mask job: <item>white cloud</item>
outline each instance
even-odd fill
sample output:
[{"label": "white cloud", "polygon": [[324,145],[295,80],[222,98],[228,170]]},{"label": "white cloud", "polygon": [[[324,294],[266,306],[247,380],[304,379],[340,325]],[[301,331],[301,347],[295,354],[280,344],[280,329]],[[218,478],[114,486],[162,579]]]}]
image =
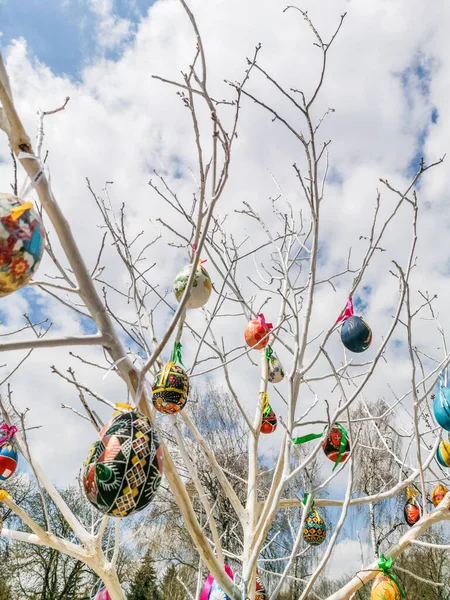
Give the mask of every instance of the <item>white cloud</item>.
[{"label": "white cloud", "polygon": [[361,569],[371,558],[371,550],[369,544],[347,538],[336,544],[329,562],[327,566],[327,575],[332,579],[338,579],[347,574],[353,574]]}]

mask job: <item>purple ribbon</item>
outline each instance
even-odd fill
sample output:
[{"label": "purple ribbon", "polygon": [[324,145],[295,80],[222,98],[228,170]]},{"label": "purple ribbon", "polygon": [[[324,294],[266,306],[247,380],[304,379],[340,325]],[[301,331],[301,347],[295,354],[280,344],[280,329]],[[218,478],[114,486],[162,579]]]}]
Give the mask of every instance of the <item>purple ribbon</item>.
[{"label": "purple ribbon", "polygon": [[0,444],[2,444],[12,439],[17,432],[18,431],[17,427],[13,425],[11,426],[5,423],[6,424],[4,424],[0,426],[0,430],[6,430],[6,435],[2,438],[0,440]]},{"label": "purple ribbon", "polygon": [[[211,589],[214,582],[214,578],[211,573],[210,573],[203,587],[199,600],[208,600]],[[233,572],[231,568],[228,564],[224,564],[224,569],[227,574],[230,578],[230,579],[234,581],[234,576]]]}]

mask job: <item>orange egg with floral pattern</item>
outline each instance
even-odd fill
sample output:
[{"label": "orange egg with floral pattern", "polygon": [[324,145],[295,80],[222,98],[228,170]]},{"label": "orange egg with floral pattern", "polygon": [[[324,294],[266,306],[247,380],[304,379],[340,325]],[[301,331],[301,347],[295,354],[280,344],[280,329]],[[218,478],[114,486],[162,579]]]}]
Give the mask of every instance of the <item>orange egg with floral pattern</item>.
[{"label": "orange egg with floral pattern", "polygon": [[375,579],[372,588],[371,593],[370,600],[401,600],[401,595],[398,587],[396,583],[388,576],[384,574],[379,574]]}]

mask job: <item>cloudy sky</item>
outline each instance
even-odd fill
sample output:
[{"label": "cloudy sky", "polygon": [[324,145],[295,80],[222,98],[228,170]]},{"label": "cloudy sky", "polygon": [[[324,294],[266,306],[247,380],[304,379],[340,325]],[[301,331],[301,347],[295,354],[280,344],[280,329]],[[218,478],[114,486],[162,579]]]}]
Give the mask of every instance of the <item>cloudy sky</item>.
[{"label": "cloudy sky", "polygon": [[[129,240],[142,230],[148,242],[162,231],[157,219],[162,218],[189,237],[190,231],[147,185],[155,169],[164,176],[187,207],[195,190],[195,149],[190,118],[174,88],[151,78],[152,74],[179,80],[181,71],[187,71],[195,52],[195,40],[188,20],[177,0],[51,0],[47,2],[0,0],[0,40],[7,62],[18,111],[31,137],[36,133],[37,109],[51,110],[71,96],[66,110],[46,120],[45,142],[54,193],[71,224],[87,264],[94,267],[102,236],[101,217],[86,186],[86,176],[100,195],[107,180],[115,182],[109,189],[115,211],[125,202]],[[305,0],[302,4],[325,40],[331,36],[344,12],[348,15],[330,53],[325,83],[313,114],[316,119],[332,107],[320,130],[320,141],[331,140],[329,176],[323,208],[320,267],[328,275],[341,269],[351,246],[355,265],[365,249],[363,237],[370,228],[378,187],[382,193],[382,214],[386,214],[396,199],[379,182],[380,176],[403,190],[423,155],[429,163],[448,153],[450,59],[448,49],[449,4],[440,0],[432,7],[416,0]],[[234,93],[224,81],[240,80],[256,44],[261,43],[261,64],[286,87],[311,91],[319,78],[320,56],[311,32],[296,11],[283,12],[284,3],[271,0],[191,0],[206,49],[211,96],[231,100]],[[80,378],[112,401],[123,401],[124,389],[113,374],[84,366],[63,349],[35,352],[11,380],[18,405],[30,408],[30,422],[43,427],[32,434],[33,452],[60,486],[74,480],[94,432],[72,413],[60,409],[61,402],[80,408],[75,390],[51,373],[50,365],[75,368]],[[217,213],[228,216],[226,228],[238,241],[252,235],[244,250],[264,236],[253,223],[233,211],[248,201],[270,222],[270,198],[279,194],[271,173],[297,211],[304,202],[291,164],[303,162],[299,143],[260,107],[245,101],[229,181]],[[450,251],[448,202],[449,170],[446,163],[426,174],[419,188],[420,211],[418,257],[413,289],[437,294],[436,309],[444,329],[447,324],[447,298]],[[358,293],[365,316],[374,330],[372,357],[389,326],[397,298],[398,282],[389,274],[394,259],[405,265],[411,238],[410,211],[404,209],[388,231],[383,248]],[[54,335],[82,334],[92,327],[85,319],[33,288],[1,300],[2,336],[21,327],[24,312],[34,319],[50,318]],[[410,371],[406,358],[404,332],[399,331],[386,353],[388,360],[366,393],[390,399],[387,381],[399,395],[409,389]],[[175,236],[163,230],[164,238],[145,255],[160,291],[169,290],[174,275],[186,261],[186,252],[168,243],[179,243]],[[328,285],[318,290],[313,333],[332,323],[344,304],[352,276],[339,280],[336,293]],[[253,75],[248,89],[302,128],[301,118],[260,75]],[[249,408],[257,395],[258,371],[245,360],[232,372]],[[215,331],[229,349],[241,345],[244,317],[219,318]],[[441,359],[440,339],[432,322],[418,321],[414,338],[424,352]],[[126,287],[126,275],[109,243],[103,259],[105,281]],[[2,192],[8,190],[14,174],[5,138],[0,139]],[[244,261],[239,280],[245,293],[254,294],[246,276],[256,274],[252,260]],[[25,355],[19,352],[3,354],[1,374],[6,376]],[[132,307],[109,291],[109,301],[122,318],[132,317]],[[101,350],[71,350],[104,365]],[[38,279],[54,272],[47,257],[41,266]],[[168,316],[158,312],[157,335],[162,335]],[[187,336],[183,341],[188,362],[194,351]],[[270,304],[270,320],[275,320],[278,303],[275,297]],[[200,329],[205,326],[201,315],[192,315],[191,322]],[[201,131],[208,131],[208,115],[202,112]],[[273,406],[281,414],[284,404],[274,395]],[[337,336],[329,347],[342,354]],[[346,535],[355,538],[355,524],[347,526]],[[60,249],[50,228],[50,236],[64,264]],[[222,117],[229,120],[229,108],[222,104]],[[256,294],[256,305],[264,300],[264,294]],[[323,418],[323,403],[316,414]],[[360,548],[355,545],[356,564]],[[257,262],[269,260],[265,254]]]}]

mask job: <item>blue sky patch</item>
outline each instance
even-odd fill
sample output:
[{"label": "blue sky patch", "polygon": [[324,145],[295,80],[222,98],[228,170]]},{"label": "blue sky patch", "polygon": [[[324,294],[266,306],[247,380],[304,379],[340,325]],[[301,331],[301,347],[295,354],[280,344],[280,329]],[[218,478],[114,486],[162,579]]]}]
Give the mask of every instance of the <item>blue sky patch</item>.
[{"label": "blue sky patch", "polygon": [[[0,23],[1,41],[3,49],[13,40],[22,37],[26,39],[30,53],[36,56],[39,61],[46,64],[57,75],[66,74],[78,81],[82,69],[102,54],[97,43],[97,28],[99,24],[99,18],[92,9],[91,0],[29,0],[25,2],[18,0],[0,0]],[[156,0],[114,0],[113,5],[114,17],[128,19],[131,23],[131,31],[135,31],[139,22],[146,14],[148,9]],[[118,59],[118,53],[111,50],[102,55],[114,60]]]}]

